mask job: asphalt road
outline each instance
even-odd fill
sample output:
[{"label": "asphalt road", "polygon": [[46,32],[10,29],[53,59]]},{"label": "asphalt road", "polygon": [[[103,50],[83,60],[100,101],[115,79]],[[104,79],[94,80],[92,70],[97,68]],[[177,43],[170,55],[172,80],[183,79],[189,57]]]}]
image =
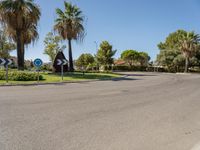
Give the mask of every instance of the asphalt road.
[{"label": "asphalt road", "polygon": [[174,74],[134,73],[130,73],[127,78],[118,80],[83,83],[66,84],[60,85],[1,87],[0,88],[0,150],[199,150],[198,145],[200,141],[200,75],[178,75]]}]

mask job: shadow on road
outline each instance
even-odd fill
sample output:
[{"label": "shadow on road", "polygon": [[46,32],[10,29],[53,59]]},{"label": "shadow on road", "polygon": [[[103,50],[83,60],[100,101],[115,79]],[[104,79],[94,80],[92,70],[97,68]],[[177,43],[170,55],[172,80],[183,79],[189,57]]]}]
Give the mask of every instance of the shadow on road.
[{"label": "shadow on road", "polygon": [[154,74],[132,74],[124,73],[120,73],[121,75],[132,76],[140,76],[138,77],[142,76],[140,77],[145,76],[158,76]]},{"label": "shadow on road", "polygon": [[112,81],[130,81],[135,80],[139,80],[141,79],[136,79],[124,77],[120,78],[116,78],[111,80]]},{"label": "shadow on road", "polygon": [[141,74],[132,74],[127,76],[156,76],[158,75],[153,75]]}]

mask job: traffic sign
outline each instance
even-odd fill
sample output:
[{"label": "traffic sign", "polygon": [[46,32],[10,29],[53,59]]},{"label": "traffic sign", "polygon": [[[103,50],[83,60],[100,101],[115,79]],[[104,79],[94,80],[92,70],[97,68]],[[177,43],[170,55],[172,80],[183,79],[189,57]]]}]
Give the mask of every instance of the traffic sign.
[{"label": "traffic sign", "polygon": [[57,59],[57,65],[66,65],[67,64],[67,60],[65,59]]},{"label": "traffic sign", "polygon": [[14,62],[10,59],[8,59],[4,58],[6,59],[0,58],[0,65],[2,65],[7,66],[12,64]]},{"label": "traffic sign", "polygon": [[67,60],[65,59],[57,59],[57,65],[60,66],[61,66],[61,72],[62,82],[63,80],[63,66],[67,64]]},{"label": "traffic sign", "polygon": [[33,63],[35,67],[41,67],[43,64],[42,60],[38,58],[36,59],[35,59]]},{"label": "traffic sign", "polygon": [[8,84],[8,65],[11,65],[13,62],[13,60],[4,58],[0,58],[0,66],[3,65],[4,65],[4,66],[6,69],[6,81]]},{"label": "traffic sign", "polygon": [[38,78],[37,82],[39,83],[39,75],[40,69],[39,68],[43,65],[43,61],[41,59],[37,58],[38,59],[35,59],[33,63],[36,68]]}]

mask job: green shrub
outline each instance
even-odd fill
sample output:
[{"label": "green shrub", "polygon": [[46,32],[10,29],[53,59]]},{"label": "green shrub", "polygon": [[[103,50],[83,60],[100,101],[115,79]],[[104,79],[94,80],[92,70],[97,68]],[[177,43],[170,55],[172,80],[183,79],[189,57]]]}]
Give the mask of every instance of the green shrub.
[{"label": "green shrub", "polygon": [[115,71],[147,71],[147,67],[143,66],[135,66],[129,67],[131,66],[127,66],[123,65],[125,66],[114,66],[113,69]]},{"label": "green shrub", "polygon": [[[31,72],[14,71],[13,71],[9,71],[8,74],[8,80],[15,81],[37,81],[38,76],[37,73]],[[0,71],[0,80],[5,80],[6,76],[6,72],[4,71]],[[44,79],[42,75],[39,75],[39,80],[43,80]]]}]

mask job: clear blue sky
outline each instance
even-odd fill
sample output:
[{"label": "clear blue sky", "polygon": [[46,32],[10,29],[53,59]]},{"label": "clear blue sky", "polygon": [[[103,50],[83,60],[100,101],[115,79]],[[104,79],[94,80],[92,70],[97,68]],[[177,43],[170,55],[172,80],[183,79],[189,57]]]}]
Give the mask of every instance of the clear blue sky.
[{"label": "clear blue sky", "polygon": [[[87,19],[85,25],[87,36],[82,44],[73,43],[73,55],[76,59],[81,53],[96,53],[96,46],[94,42],[95,40],[99,45],[102,40],[108,40],[112,44],[114,49],[117,49],[117,53],[115,57],[118,58],[123,50],[130,49],[135,49],[139,51],[147,51],[153,60],[154,60],[159,52],[157,44],[165,39],[168,34],[177,30],[178,29],[183,29],[200,33],[200,0],[71,0],[72,3],[80,7]],[[49,57],[43,54],[44,48],[43,40],[48,32],[52,31],[56,16],[55,9],[58,8],[63,8],[63,0],[35,0],[40,6],[42,14],[38,29],[39,31],[40,37],[38,41],[34,46],[30,45],[26,51],[26,59],[42,58],[47,63]],[[66,49],[64,54],[68,56]]]}]

